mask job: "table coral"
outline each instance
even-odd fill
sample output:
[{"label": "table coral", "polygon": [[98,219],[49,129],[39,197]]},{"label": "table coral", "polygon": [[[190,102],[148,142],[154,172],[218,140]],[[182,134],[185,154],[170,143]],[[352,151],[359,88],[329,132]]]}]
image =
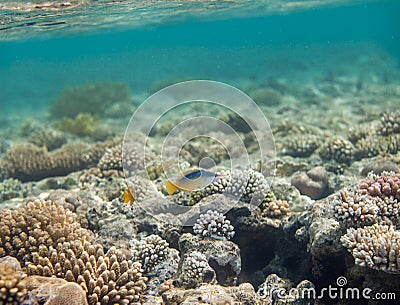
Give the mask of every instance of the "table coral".
[{"label": "table coral", "polygon": [[129,87],[123,83],[98,82],[100,83],[88,84],[84,84],[80,86],[71,87],[67,87],[63,89],[58,97],[54,100],[53,100],[49,110],[54,117],[74,117],[80,113],[102,114],[115,102],[122,101],[126,101],[130,99]]},{"label": "table coral", "polygon": [[24,182],[39,180],[46,177],[65,175],[71,172],[80,170],[96,164],[104,153],[105,149],[114,142],[99,142],[95,144],[89,145],[84,143],[68,144],[53,152],[49,153],[47,149],[30,144],[17,144],[9,149],[1,162],[4,164],[4,170],[8,177],[16,178]]},{"label": "table coral", "polygon": [[400,232],[395,230],[393,226],[374,224],[374,225],[361,228],[349,228],[346,234],[341,237],[341,242],[352,254],[355,259],[355,264],[389,273],[400,273]]}]

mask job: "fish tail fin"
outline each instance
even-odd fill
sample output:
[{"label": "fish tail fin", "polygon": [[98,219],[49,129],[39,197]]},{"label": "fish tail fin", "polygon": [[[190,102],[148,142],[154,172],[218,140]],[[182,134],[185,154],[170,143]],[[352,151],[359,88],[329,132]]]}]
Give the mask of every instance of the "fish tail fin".
[{"label": "fish tail fin", "polygon": [[168,180],[165,184],[165,186],[169,195],[171,195],[175,193],[178,189],[175,184],[169,181]]},{"label": "fish tail fin", "polygon": [[126,203],[130,201],[129,194],[126,192],[123,193],[124,203]]}]

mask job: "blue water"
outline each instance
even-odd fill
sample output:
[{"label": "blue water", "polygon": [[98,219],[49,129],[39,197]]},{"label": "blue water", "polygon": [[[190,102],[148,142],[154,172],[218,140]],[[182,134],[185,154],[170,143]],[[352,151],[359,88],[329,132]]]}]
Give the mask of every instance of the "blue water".
[{"label": "blue water", "polygon": [[149,95],[149,87],[156,82],[165,79],[209,79],[226,82],[240,87],[249,80],[256,81],[272,78],[283,78],[300,80],[337,69],[345,73],[362,74],[367,80],[370,73],[379,74],[379,67],[373,65],[373,57],[381,57],[396,78],[400,56],[400,1],[376,1],[333,7],[317,8],[284,14],[271,14],[263,16],[234,18],[227,16],[218,20],[195,18],[162,24],[147,25],[143,28],[129,29],[117,27],[101,31],[75,31],[66,35],[43,38],[40,31],[28,38],[0,42],[0,117],[6,117],[10,114],[25,116],[32,112],[42,116],[51,102],[65,86],[105,80],[127,82],[139,100]]}]

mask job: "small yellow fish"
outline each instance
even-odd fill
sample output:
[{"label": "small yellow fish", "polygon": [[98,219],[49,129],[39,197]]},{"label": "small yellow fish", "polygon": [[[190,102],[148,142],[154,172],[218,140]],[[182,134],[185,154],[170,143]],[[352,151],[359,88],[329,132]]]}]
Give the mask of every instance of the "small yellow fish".
[{"label": "small yellow fish", "polygon": [[135,193],[133,189],[129,187],[127,183],[126,182],[127,188],[123,194],[124,199],[124,203],[129,203],[130,206],[132,206],[135,201]]},{"label": "small yellow fish", "polygon": [[175,182],[167,181],[165,184],[165,186],[169,195],[174,194],[178,190],[190,191],[204,187],[213,182],[217,179],[222,177],[223,175],[208,171],[199,169],[190,170],[185,173],[178,178]]}]

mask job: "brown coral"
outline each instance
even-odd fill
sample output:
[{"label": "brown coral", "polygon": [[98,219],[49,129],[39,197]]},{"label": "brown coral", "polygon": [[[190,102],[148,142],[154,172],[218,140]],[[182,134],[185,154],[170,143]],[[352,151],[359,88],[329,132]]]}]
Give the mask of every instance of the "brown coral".
[{"label": "brown coral", "polygon": [[286,215],[290,212],[290,208],[288,202],[285,200],[275,200],[271,201],[263,212],[263,215],[265,215],[269,217],[281,217]]},{"label": "brown coral", "polygon": [[346,234],[341,237],[341,242],[352,254],[355,259],[355,264],[390,273],[400,273],[400,232],[395,230],[392,226],[377,224],[359,229],[349,228]]},{"label": "brown coral", "polygon": [[71,282],[75,282],[81,285],[87,293],[88,301],[90,305],[101,304],[139,304],[140,296],[146,288],[146,278],[142,276],[142,272],[140,263],[136,263],[126,259],[122,252],[113,247],[105,253],[102,246],[98,244],[92,244],[88,242],[75,241],[71,242],[58,243],[57,247],[48,247],[44,246],[40,247],[39,251],[33,254],[33,261],[27,265],[27,272],[31,275],[57,276]]},{"label": "brown coral", "polygon": [[342,138],[338,137],[333,137],[335,138],[328,139],[324,145],[320,148],[319,153],[320,157],[324,160],[329,160],[333,159],[335,161],[339,163],[350,164],[353,158],[354,152],[354,148],[351,142]]},{"label": "brown coral", "polygon": [[26,274],[22,272],[19,263],[14,257],[6,257],[0,258],[0,303],[13,305],[14,304],[19,304],[24,294],[25,287],[21,282],[26,275]]},{"label": "brown coral", "polygon": [[379,129],[379,133],[383,135],[389,135],[397,133],[400,133],[400,112],[393,112],[389,113],[384,113],[381,118]]},{"label": "brown coral", "polygon": [[7,255],[13,256],[17,258],[21,261],[28,261],[32,259],[32,253],[37,252],[40,246],[51,246],[55,247],[58,243],[75,240],[80,240],[93,242],[93,233],[81,227],[75,220],[77,215],[50,201],[44,201],[36,200],[23,207],[15,210],[5,209],[0,211],[0,217],[2,220],[0,224],[0,236],[1,243],[0,250],[0,257]]},{"label": "brown coral", "polygon": [[22,144],[16,145],[8,150],[3,162],[6,169],[6,173],[10,177],[16,178],[24,182],[39,180],[46,177],[65,175],[71,172],[83,169],[96,164],[103,154],[105,150],[110,144],[106,142],[100,142],[93,145],[89,145],[82,143],[65,145],[61,148],[51,153],[48,152],[46,148],[41,148],[31,144]]},{"label": "brown coral", "polygon": [[1,241],[0,256],[11,255],[16,257],[27,266],[27,273],[31,275],[56,276],[81,285],[86,291],[89,304],[137,304],[140,295],[145,289],[146,278],[141,276],[141,265],[128,259],[119,251],[112,247],[106,254],[100,244],[93,244],[93,233],[81,227],[76,221],[75,214],[52,202],[37,200],[29,203],[24,207],[14,210],[7,209],[0,211],[2,221],[0,225]]}]

